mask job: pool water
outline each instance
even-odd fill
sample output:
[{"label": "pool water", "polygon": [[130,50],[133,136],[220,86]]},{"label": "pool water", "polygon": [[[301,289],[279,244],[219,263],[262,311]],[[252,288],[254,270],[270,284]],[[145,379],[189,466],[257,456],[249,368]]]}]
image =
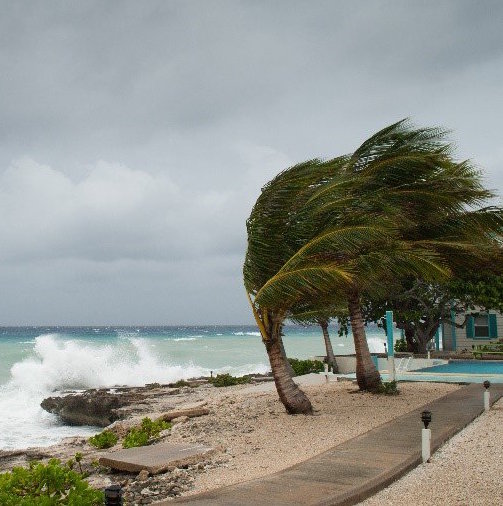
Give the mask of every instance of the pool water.
[{"label": "pool water", "polygon": [[474,360],[468,361],[454,360],[456,361],[449,361],[449,363],[437,366],[419,369],[413,372],[442,373],[467,374],[503,374],[503,361],[478,361]]}]

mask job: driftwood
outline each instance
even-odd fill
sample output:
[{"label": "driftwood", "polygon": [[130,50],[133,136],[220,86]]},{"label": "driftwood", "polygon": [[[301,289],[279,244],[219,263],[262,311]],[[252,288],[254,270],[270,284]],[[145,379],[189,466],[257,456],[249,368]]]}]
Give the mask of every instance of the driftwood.
[{"label": "driftwood", "polygon": [[167,412],[163,414],[157,418],[158,422],[160,420],[168,422],[176,418],[184,416],[190,418],[203,416],[209,414],[209,409],[202,407],[195,407],[193,408],[178,409]]}]

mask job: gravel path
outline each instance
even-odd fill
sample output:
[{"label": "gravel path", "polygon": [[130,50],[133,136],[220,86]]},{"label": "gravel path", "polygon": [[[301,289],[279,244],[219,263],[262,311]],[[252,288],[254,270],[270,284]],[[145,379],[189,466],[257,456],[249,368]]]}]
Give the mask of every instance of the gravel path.
[{"label": "gravel path", "polygon": [[447,506],[452,505],[487,506],[503,504],[503,399],[499,400],[487,414],[482,415],[466,428],[455,436],[433,455],[430,463],[421,465],[387,488],[360,504],[362,506],[401,506],[438,505]]}]

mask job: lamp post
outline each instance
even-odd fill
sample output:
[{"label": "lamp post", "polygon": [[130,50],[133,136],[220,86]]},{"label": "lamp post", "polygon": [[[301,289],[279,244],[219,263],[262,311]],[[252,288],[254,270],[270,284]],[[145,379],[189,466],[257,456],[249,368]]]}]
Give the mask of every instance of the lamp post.
[{"label": "lamp post", "polygon": [[104,489],[106,490],[104,491],[105,495],[105,506],[123,506],[122,495],[121,485],[112,485]]},{"label": "lamp post", "polygon": [[484,393],[484,409],[486,412],[489,411],[490,407],[490,392],[489,390],[490,386],[490,382],[486,379],[483,384],[484,388],[485,388]]},{"label": "lamp post", "polygon": [[430,458],[431,454],[431,431],[428,427],[432,419],[432,415],[431,411],[426,410],[421,413],[421,419],[425,427],[422,430],[422,457],[423,463],[427,462]]}]

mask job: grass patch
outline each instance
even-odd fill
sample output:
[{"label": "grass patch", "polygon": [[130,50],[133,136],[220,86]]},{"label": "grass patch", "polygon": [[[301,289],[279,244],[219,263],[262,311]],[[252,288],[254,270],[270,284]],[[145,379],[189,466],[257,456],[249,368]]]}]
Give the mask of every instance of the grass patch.
[{"label": "grass patch", "polygon": [[400,392],[398,388],[397,383],[396,381],[392,381],[388,382],[382,382],[379,387],[377,391],[375,392],[376,394],[385,395],[398,395]]},{"label": "grass patch", "polygon": [[192,383],[182,379],[174,383],[170,383],[168,386],[172,388],[177,388],[186,387],[195,388],[199,385]]},{"label": "grass patch", "polygon": [[224,387],[242,384],[250,383],[251,380],[249,376],[235,377],[231,375],[226,373],[227,374],[219,374],[215,377],[208,380],[213,386],[218,387]]},{"label": "grass patch", "polygon": [[303,360],[292,358],[287,358],[294,371],[296,376],[304,375],[311,373],[318,373],[324,371],[324,366],[323,362],[316,360]]},{"label": "grass patch", "polygon": [[152,421],[149,417],[144,417],[140,426],[131,428],[125,437],[122,444],[123,448],[129,448],[145,446],[151,443],[152,439],[158,437],[161,431],[172,427],[171,423],[162,420],[156,421]]},{"label": "grass patch", "polygon": [[91,445],[99,449],[104,449],[112,447],[117,443],[118,439],[117,435],[112,432],[108,430],[104,430],[104,431],[89,438],[88,441]]}]

